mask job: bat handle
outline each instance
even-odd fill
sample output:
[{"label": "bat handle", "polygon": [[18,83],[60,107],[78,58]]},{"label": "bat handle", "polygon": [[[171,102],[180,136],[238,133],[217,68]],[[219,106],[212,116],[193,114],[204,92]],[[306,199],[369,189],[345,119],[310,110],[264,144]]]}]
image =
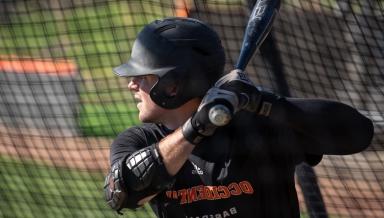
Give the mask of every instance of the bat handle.
[{"label": "bat handle", "polygon": [[[218,104],[211,107],[208,113],[209,121],[210,119],[211,123],[217,126],[223,126],[229,123],[233,116],[233,111],[232,111],[226,106],[222,104]],[[247,106],[249,102],[249,98],[250,99],[248,95],[244,93],[240,93],[242,94],[238,95],[239,99],[239,107],[242,108]]]},{"label": "bat handle", "polygon": [[229,123],[232,118],[232,113],[225,105],[221,104],[219,104],[212,106],[212,107],[209,111],[209,120],[212,121],[210,122],[216,126],[223,126]]}]

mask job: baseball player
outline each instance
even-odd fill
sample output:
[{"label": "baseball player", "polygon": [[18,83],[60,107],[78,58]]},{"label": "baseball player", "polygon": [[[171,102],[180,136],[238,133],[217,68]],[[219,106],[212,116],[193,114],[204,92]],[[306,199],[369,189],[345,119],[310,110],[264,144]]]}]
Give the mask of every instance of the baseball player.
[{"label": "baseball player", "polygon": [[[306,162],[314,166],[320,162],[324,154],[339,155],[351,154],[362,151],[370,144],[373,133],[373,123],[350,106],[332,101],[316,99],[285,98],[265,91],[257,87],[238,70],[224,74],[225,56],[224,51],[217,33],[207,25],[198,20],[189,18],[167,18],[147,24],[138,35],[133,47],[130,60],[113,70],[117,75],[131,78],[128,87],[137,101],[139,117],[143,124],[132,127],[119,134],[112,144],[110,152],[111,169],[106,177],[104,189],[107,203],[115,210],[119,212],[124,208],[134,209],[142,206],[148,202],[158,217],[169,218],[280,217],[300,217],[294,178],[295,166],[300,163]],[[233,117],[219,116],[216,120],[210,118],[219,110],[228,110]]]}]

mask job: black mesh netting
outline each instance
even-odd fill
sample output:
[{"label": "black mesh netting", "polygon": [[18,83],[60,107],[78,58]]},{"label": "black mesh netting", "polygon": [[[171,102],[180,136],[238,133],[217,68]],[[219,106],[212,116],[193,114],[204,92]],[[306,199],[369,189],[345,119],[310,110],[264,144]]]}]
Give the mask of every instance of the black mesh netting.
[{"label": "black mesh netting", "polygon": [[[104,203],[102,190],[104,175],[109,167],[109,146],[114,136],[124,129],[139,122],[134,101],[126,86],[126,81],[113,75],[112,68],[127,60],[134,38],[143,25],[157,18],[175,15],[197,17],[212,25],[221,35],[227,54],[227,70],[231,69],[237,58],[252,1],[228,0],[129,0],[67,0],[0,0],[0,217],[113,217],[118,216]],[[384,0],[361,1],[353,0],[285,0],[271,33],[249,64],[247,70],[255,82],[285,96],[329,98],[349,104],[374,121],[375,134],[372,146],[362,153],[346,156],[326,156],[320,164],[313,169],[304,164],[297,168],[297,181],[302,217],[347,217],[384,217],[384,11]],[[153,217],[151,210],[146,207],[133,212],[125,212],[125,217]]]}]

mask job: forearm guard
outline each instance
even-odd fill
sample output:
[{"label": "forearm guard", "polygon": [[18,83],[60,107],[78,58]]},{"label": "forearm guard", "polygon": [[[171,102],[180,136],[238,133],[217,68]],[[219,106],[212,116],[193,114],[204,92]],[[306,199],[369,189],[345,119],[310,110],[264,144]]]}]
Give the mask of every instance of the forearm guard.
[{"label": "forearm guard", "polygon": [[153,145],[137,151],[131,155],[127,158],[125,164],[126,168],[125,177],[126,181],[128,181],[131,189],[136,191],[140,191],[149,187],[159,190],[166,188],[172,184],[174,180],[168,173],[162,161],[162,159],[156,147],[158,145]]},{"label": "forearm guard", "polygon": [[143,198],[156,193],[169,187],[173,184],[174,180],[168,173],[155,146],[154,145],[139,150],[128,156],[112,166],[110,173],[107,175],[104,186],[105,198],[109,206],[118,212],[124,208],[134,208],[139,207],[138,202]]}]

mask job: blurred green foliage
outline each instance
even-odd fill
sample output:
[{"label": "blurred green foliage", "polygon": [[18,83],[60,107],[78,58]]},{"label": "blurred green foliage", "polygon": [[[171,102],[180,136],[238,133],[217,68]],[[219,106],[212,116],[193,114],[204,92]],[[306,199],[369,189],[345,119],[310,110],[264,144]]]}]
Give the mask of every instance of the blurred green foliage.
[{"label": "blurred green foliage", "polygon": [[[104,175],[98,172],[82,171],[51,166],[44,165],[35,161],[22,160],[17,160],[6,157],[0,155],[0,178],[2,182],[0,185],[0,217],[25,218],[39,217],[44,218],[90,217],[97,218],[120,217],[117,213],[110,209],[104,200],[103,193]],[[134,211],[124,210],[125,217],[129,217],[146,218],[155,217],[148,206]]]},{"label": "blurred green foliage", "polygon": [[[80,129],[85,136],[114,136],[126,128],[138,122],[136,115],[137,111],[132,97],[119,78],[112,73],[112,68],[124,62],[129,56],[132,44],[138,32],[143,25],[157,18],[174,15],[173,0],[130,1],[120,0],[112,1],[108,0],[74,1],[28,0],[30,1],[2,1],[0,7],[8,9],[8,13],[0,15],[0,56],[9,56],[43,58],[65,58],[73,61],[78,65],[80,74],[78,80],[81,102],[79,106],[78,121]],[[290,6],[312,10],[316,10],[316,4],[321,4],[325,8],[336,8],[338,4],[335,0],[320,1],[302,0],[288,0]],[[208,0],[205,4],[218,6],[222,5],[239,4],[239,0],[228,1],[222,0]],[[353,8],[358,8],[359,4],[352,4]]]},{"label": "blurred green foliage", "polygon": [[129,56],[131,47],[137,33],[143,25],[157,18],[172,15],[171,1],[100,1],[83,1],[68,3],[51,3],[47,0],[45,6],[34,1],[22,1],[8,2],[13,13],[7,13],[7,22],[1,21],[0,26],[0,56],[7,56],[58,59],[64,58],[75,62],[78,66],[80,74],[77,79],[79,86],[81,103],[79,107],[78,119],[79,127],[85,136],[114,136],[126,128],[138,122],[136,107],[133,103],[133,99],[126,88],[126,84],[121,83],[122,79],[115,76],[112,72],[112,68],[124,62]]}]

